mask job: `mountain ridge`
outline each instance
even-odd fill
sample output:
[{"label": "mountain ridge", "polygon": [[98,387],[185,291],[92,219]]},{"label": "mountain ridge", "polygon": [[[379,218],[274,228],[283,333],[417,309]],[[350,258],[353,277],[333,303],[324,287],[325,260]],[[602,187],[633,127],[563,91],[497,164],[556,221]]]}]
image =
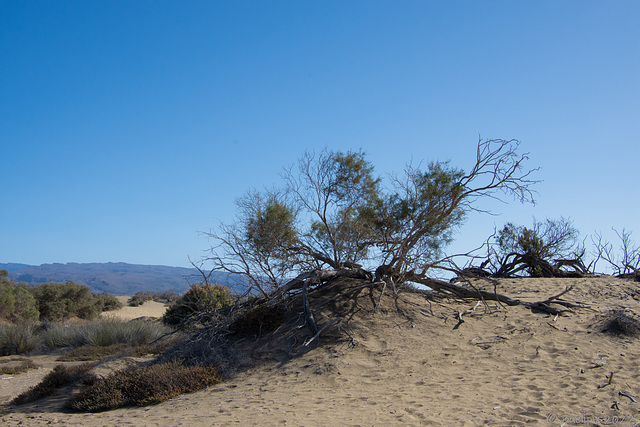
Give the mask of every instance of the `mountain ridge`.
[{"label": "mountain ridge", "polygon": [[[143,291],[160,292],[172,290],[179,295],[189,289],[191,283],[202,282],[202,276],[196,268],[175,267],[160,265],[152,265],[132,264],[121,262],[95,263],[78,263],[70,262],[65,264],[60,263],[44,264],[38,266],[16,263],[0,263],[0,270],[8,270],[9,278],[15,281],[35,285],[52,281],[62,283],[69,281],[88,286],[93,293],[107,292],[116,295],[131,295]],[[242,291],[242,277],[222,272],[213,272],[211,276],[211,282],[228,286],[232,292],[238,293]]]}]

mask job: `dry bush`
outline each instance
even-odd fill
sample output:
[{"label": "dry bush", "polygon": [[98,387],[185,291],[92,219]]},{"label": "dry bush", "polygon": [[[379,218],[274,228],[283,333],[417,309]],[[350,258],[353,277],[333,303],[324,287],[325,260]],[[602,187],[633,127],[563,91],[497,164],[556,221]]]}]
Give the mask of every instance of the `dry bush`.
[{"label": "dry bush", "polygon": [[260,336],[264,333],[276,330],[280,325],[284,324],[286,311],[281,305],[269,306],[265,304],[260,304],[241,314],[230,326],[230,330],[242,336]]},{"label": "dry bush", "polygon": [[40,367],[30,359],[24,358],[12,358],[0,361],[0,375],[12,375],[26,372],[30,369],[36,369]]},{"label": "dry bush", "polygon": [[619,337],[630,337],[635,338],[640,336],[640,320],[628,314],[624,310],[618,309],[616,310],[611,310],[609,314],[601,321],[602,325],[602,332]]},{"label": "dry bush", "polygon": [[210,367],[198,366],[186,367],[175,361],[142,367],[131,367],[115,372],[108,376],[97,380],[68,401],[65,406],[69,409],[77,411],[96,412],[128,406],[142,406],[161,402],[182,394],[203,389],[220,381],[220,377],[216,369]]},{"label": "dry bush", "polygon": [[101,346],[87,345],[70,350],[56,359],[59,361],[71,362],[74,361],[93,361],[102,359],[110,356],[133,357],[139,357],[151,354],[158,355],[167,351],[172,347],[177,345],[184,340],[184,336],[178,336],[174,335],[172,338],[160,340],[150,344],[137,345],[128,343],[120,343],[107,346]]},{"label": "dry bush", "polygon": [[89,372],[94,365],[89,362],[81,365],[71,367],[67,367],[62,365],[57,365],[50,373],[46,375],[40,383],[21,394],[12,400],[10,404],[19,405],[35,401],[51,395],[59,388],[81,382],[89,383],[95,380],[95,376]]}]

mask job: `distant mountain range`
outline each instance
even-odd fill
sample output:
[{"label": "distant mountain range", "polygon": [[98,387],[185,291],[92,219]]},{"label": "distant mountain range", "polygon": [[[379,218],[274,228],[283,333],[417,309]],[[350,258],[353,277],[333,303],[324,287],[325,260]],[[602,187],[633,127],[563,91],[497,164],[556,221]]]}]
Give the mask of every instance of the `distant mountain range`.
[{"label": "distant mountain range", "polygon": [[[62,264],[58,263],[36,266],[13,263],[0,263],[0,270],[7,270],[10,278],[17,282],[23,282],[34,285],[51,281],[61,283],[69,281],[88,286],[93,293],[100,293],[104,291],[116,295],[131,295],[142,291],[161,292],[171,289],[179,295],[189,289],[191,283],[201,282],[202,278],[197,269],[154,265],[141,265],[122,263],[72,263]],[[228,286],[234,292],[242,293],[242,277],[220,272],[212,272],[211,282]]]}]

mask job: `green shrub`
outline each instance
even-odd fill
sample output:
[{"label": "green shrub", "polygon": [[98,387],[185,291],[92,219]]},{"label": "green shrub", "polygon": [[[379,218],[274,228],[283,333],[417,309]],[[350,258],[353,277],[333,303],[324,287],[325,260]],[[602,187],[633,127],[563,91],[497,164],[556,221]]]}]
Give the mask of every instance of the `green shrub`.
[{"label": "green shrub", "polygon": [[[207,283],[205,284],[195,284],[166,311],[162,319],[164,323],[171,325],[176,325],[181,324],[198,314],[204,314],[209,311],[229,306],[233,303],[233,297],[227,286],[213,285]],[[206,320],[206,314],[202,320]]]},{"label": "green shrub", "polygon": [[81,382],[90,383],[95,381],[95,376],[89,372],[94,366],[90,363],[86,363],[81,365],[71,367],[67,367],[62,365],[58,365],[54,367],[53,371],[46,375],[41,382],[27,391],[19,395],[10,402],[14,405],[19,405],[35,401],[51,395],[59,388],[65,386],[75,384]]},{"label": "green shrub", "polygon": [[63,283],[47,283],[36,286],[34,292],[41,318],[43,320],[54,322],[63,321],[75,316],[84,319],[92,319],[97,317],[103,310],[105,306],[105,302],[104,298],[98,295],[92,295],[88,287],[71,282]]},{"label": "green shrub", "polygon": [[7,355],[27,353],[35,348],[40,341],[40,337],[38,333],[38,328],[34,323],[26,322],[12,325],[0,325],[0,356]]},{"label": "green shrub", "polygon": [[95,295],[103,300],[103,311],[111,311],[121,309],[123,306],[121,302],[113,295],[109,293],[105,291],[101,294]]},{"label": "green shrub", "polygon": [[77,347],[85,345],[90,345],[98,347],[105,347],[122,343],[140,345],[150,343],[173,330],[162,323],[154,321],[134,320],[128,321],[116,318],[106,318],[85,323],[72,325],[58,324],[50,325],[44,333],[44,340],[46,345],[51,348],[68,347]]},{"label": "green shrub", "polygon": [[23,283],[16,284],[3,277],[0,281],[0,318],[15,322],[34,321],[38,320],[40,314],[37,308],[36,301],[30,290],[29,286]]},{"label": "green shrub", "polygon": [[144,291],[146,292],[138,292],[133,295],[127,302],[128,306],[135,307],[142,306],[145,302],[153,300],[154,294],[148,291]]},{"label": "green shrub", "polygon": [[142,367],[131,367],[115,372],[108,376],[97,380],[67,402],[66,407],[73,410],[95,412],[129,406],[142,406],[161,402],[182,394],[199,390],[220,382],[220,378],[214,368],[199,366],[185,367],[175,362],[170,362]]}]

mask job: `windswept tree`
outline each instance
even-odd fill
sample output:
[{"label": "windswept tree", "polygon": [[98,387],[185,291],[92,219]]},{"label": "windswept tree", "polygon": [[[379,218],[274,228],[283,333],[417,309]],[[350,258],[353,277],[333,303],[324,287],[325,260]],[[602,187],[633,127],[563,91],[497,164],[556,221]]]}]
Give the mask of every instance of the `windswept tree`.
[{"label": "windswept tree", "polygon": [[408,166],[402,176],[393,178],[386,189],[375,174],[373,166],[362,151],[305,153],[297,164],[285,170],[283,191],[250,192],[238,201],[238,217],[234,224],[222,224],[209,234],[214,240],[211,259],[215,268],[246,276],[249,283],[265,295],[280,294],[314,275],[316,282],[337,275],[356,275],[384,281],[391,281],[395,284],[426,279],[430,269],[444,268],[443,250],[451,240],[453,231],[461,224],[469,211],[478,210],[477,203],[480,199],[511,197],[521,202],[534,202],[531,186],[537,181],[530,178],[535,169],[525,169],[527,154],[518,154],[518,140],[480,140],[477,146],[475,161],[468,172],[451,166],[446,162],[431,162],[423,172],[419,167]]},{"label": "windswept tree", "polygon": [[[534,220],[531,228],[509,222],[494,236],[495,243],[490,247],[489,256],[484,265],[488,265],[493,276],[502,277],[516,276],[525,273],[533,277],[560,277],[584,274],[588,271],[583,262],[585,251],[579,240],[579,232],[567,218],[539,220]],[[562,267],[568,267],[572,270],[567,271]]]}]

